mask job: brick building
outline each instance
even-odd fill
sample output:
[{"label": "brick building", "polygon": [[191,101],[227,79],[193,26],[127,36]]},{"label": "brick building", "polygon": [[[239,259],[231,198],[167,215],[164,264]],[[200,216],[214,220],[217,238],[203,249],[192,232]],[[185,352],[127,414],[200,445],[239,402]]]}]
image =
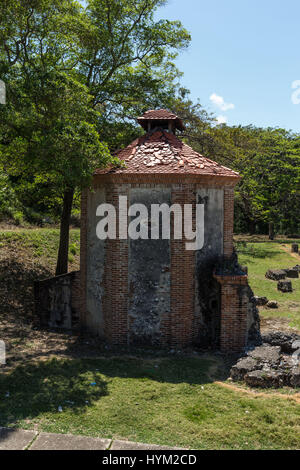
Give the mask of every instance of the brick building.
[{"label": "brick building", "polygon": [[[234,188],[241,178],[237,173],[201,155],[180,140],[176,134],[184,129],[183,122],[175,115],[165,110],[147,111],[138,121],[147,133],[116,154],[125,165],[95,171],[92,191],[85,191],[82,196],[81,245],[81,326],[115,345],[144,345],[179,348],[191,345],[219,348],[224,351],[240,351],[259,333],[259,321],[248,284],[246,274],[240,270],[234,257],[233,244]],[[186,250],[186,239],[178,240],[171,234],[171,239],[145,240],[124,239],[117,230],[117,239],[100,240],[96,235],[96,227],[99,219],[96,215],[97,207],[104,203],[114,205],[118,214],[127,224],[129,216],[119,213],[119,196],[127,196],[128,207],[134,204],[144,204],[148,209],[153,204],[192,204],[195,219],[196,204],[204,204],[204,247],[196,251]]]}]

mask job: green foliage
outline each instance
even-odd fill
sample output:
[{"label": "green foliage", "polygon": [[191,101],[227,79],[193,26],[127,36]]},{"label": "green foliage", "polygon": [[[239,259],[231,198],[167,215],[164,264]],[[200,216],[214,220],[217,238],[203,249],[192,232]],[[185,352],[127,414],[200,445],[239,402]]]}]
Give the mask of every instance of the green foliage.
[{"label": "green foliage", "polygon": [[[105,144],[101,143],[95,125],[98,115],[91,107],[90,103],[91,99],[85,87],[61,72],[43,72],[31,70],[31,79],[35,82],[30,90],[22,74],[8,88],[12,94],[12,98],[7,106],[1,110],[5,123],[4,127],[9,143],[2,144],[2,160],[10,173],[17,177],[22,176],[24,183],[26,174],[28,179],[32,174],[34,183],[54,183],[58,192],[62,193],[65,188],[69,187],[74,188],[88,185],[95,168],[106,164],[109,160],[109,153]],[[25,104],[21,102],[19,98],[22,93],[26,94]],[[28,113],[22,113],[25,105]]]},{"label": "green foliage", "polygon": [[251,126],[237,126],[215,125],[213,117],[207,114],[199,104],[195,106],[184,94],[178,100],[177,109],[182,111],[188,118],[188,124],[184,137],[199,152],[216,161],[239,172],[243,177],[236,191],[236,231],[254,232],[257,228],[260,232],[267,230],[268,224],[273,223],[277,232],[295,233],[299,232],[300,194],[300,135],[281,129],[264,129]]},{"label": "green foliage", "polygon": [[134,118],[148,107],[167,105],[174,94],[179,73],[174,64],[174,60],[179,50],[188,46],[190,36],[178,21],[154,21],[155,10],[166,2],[159,0],[91,0],[85,9],[75,0],[40,0],[16,1],[2,0],[0,7],[1,26],[0,35],[0,75],[7,85],[7,105],[0,108],[0,157],[7,174],[14,177],[14,189],[31,220],[37,218],[34,214],[42,213],[55,219],[60,216],[63,194],[67,188],[78,190],[89,185],[94,169],[117,161],[110,156],[110,152],[128,143],[136,134],[137,130]]},{"label": "green foliage", "polygon": [[281,129],[263,129],[252,126],[236,126],[216,125],[215,118],[204,110],[200,103],[192,104],[187,90],[179,87],[178,80],[181,76],[174,63],[177,53],[188,46],[191,37],[178,21],[155,20],[155,11],[164,4],[165,0],[89,0],[85,9],[74,0],[41,0],[15,1],[3,0],[0,6],[1,25],[0,38],[0,76],[7,84],[7,105],[0,108],[0,157],[7,175],[12,178],[16,198],[23,203],[19,209],[26,215],[28,208],[56,219],[60,216],[63,193],[68,188],[78,190],[89,185],[94,169],[115,161],[109,153],[126,145],[143,131],[136,127],[135,117],[150,108],[168,107],[185,119],[186,129],[182,137],[202,154],[240,172],[243,178],[236,191],[236,231],[266,232],[269,224],[274,224],[277,232],[296,233],[300,231],[298,214],[300,210],[300,136]]},{"label": "green foliage", "polygon": [[9,179],[7,175],[0,170],[0,216],[11,216],[15,213],[20,209],[20,205],[17,197]]}]

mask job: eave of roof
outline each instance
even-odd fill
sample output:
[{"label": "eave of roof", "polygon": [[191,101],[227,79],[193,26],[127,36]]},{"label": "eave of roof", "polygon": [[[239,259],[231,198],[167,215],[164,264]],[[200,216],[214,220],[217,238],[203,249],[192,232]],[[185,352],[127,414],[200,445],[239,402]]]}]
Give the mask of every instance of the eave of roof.
[{"label": "eave of roof", "polygon": [[137,118],[138,123],[147,131],[147,123],[153,121],[158,121],[158,123],[164,121],[172,121],[175,123],[175,127],[180,130],[184,130],[186,128],[185,127],[182,120],[175,114],[165,109],[160,109],[156,110],[151,110],[147,111],[144,115]]}]

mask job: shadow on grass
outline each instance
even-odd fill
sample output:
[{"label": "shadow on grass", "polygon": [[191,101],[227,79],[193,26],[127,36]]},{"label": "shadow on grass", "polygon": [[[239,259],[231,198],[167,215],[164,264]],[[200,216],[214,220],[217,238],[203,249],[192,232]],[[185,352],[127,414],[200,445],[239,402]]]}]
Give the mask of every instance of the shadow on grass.
[{"label": "shadow on grass", "polygon": [[0,376],[0,426],[11,426],[21,420],[28,419],[33,419],[43,413],[51,412],[55,412],[59,413],[59,406],[65,411],[69,409],[74,413],[81,413],[96,400],[107,394],[107,383],[98,377],[96,382],[93,376],[93,372],[88,365],[80,361],[72,361],[52,359],[51,361],[17,367],[11,373]]},{"label": "shadow on grass", "polygon": [[128,379],[138,379],[140,385],[149,381],[174,384],[187,384],[194,386],[201,384],[207,384],[224,378],[224,371],[216,357],[169,357],[151,359],[115,357],[111,358],[60,360],[56,359],[29,365],[19,366],[11,372],[0,376],[0,426],[8,427],[17,425],[24,420],[31,420],[43,417],[47,419],[47,413],[59,413],[59,407],[71,414],[68,419],[72,420],[72,415],[84,413],[86,409],[109,394],[108,389],[108,384],[117,378],[113,388],[118,387],[118,393],[122,395],[122,379],[126,380],[126,387],[132,387],[132,397],[136,391],[137,382],[133,381],[128,383]]}]

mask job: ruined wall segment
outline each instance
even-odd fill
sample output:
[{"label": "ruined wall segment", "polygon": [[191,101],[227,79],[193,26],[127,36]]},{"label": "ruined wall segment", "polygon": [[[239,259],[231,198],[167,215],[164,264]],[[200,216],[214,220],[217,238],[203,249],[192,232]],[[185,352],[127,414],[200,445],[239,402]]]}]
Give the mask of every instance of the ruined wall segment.
[{"label": "ruined wall segment", "polygon": [[86,304],[85,308],[86,324],[89,330],[96,332],[96,335],[103,336],[104,324],[104,315],[103,308],[104,288],[103,283],[106,249],[106,241],[99,239],[96,234],[96,227],[99,219],[96,215],[97,206],[106,202],[106,186],[95,186],[93,191],[89,191],[87,197],[87,209],[88,217],[86,221],[86,243],[87,245],[85,267],[86,265],[86,283],[85,287],[86,293]]},{"label": "ruined wall segment", "polygon": [[[129,297],[128,313],[130,344],[137,345],[158,345],[162,343],[167,343],[168,332],[164,326],[166,320],[170,315],[170,240],[163,240],[160,233],[160,240],[129,240],[129,263],[128,267]],[[144,204],[150,217],[152,204],[171,204],[171,187],[156,185],[131,185],[130,193],[130,204]],[[152,227],[148,226],[148,236]]]},{"label": "ruined wall segment", "polygon": [[218,346],[220,338],[220,288],[213,276],[215,268],[223,258],[224,252],[224,189],[216,187],[203,187],[197,185],[196,196],[198,204],[204,204],[205,210],[205,233],[203,249],[196,252],[196,300],[195,313],[197,325],[197,343],[205,348],[209,346]]}]

